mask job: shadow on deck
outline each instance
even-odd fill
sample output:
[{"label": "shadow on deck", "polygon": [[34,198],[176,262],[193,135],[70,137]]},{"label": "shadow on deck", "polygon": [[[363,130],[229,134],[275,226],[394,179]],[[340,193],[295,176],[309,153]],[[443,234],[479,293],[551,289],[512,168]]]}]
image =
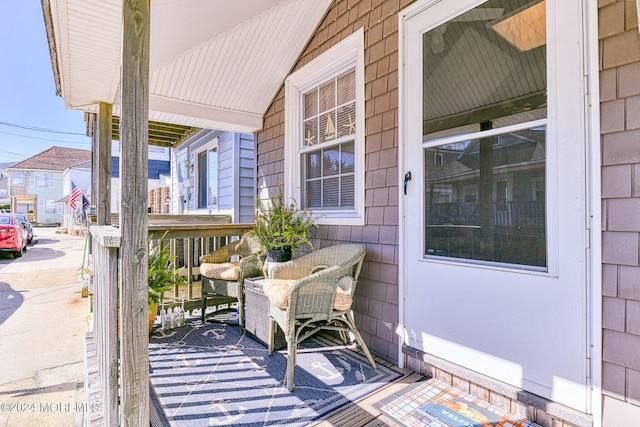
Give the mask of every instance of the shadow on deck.
[{"label": "shadow on deck", "polygon": [[354,345],[344,345],[329,334],[318,334],[301,344],[296,359],[295,390],[289,393],[284,385],[287,361],[286,346],[269,355],[266,345],[250,334],[241,334],[230,309],[226,322],[199,322],[199,315],[188,318],[186,326],[167,330],[160,329],[158,322],[151,336],[149,347],[151,414],[152,426],[249,425],[286,425],[290,426],[317,425],[361,426],[368,425],[398,425],[382,413],[375,404],[424,377],[405,369],[400,369],[378,358],[379,368],[374,370]]}]

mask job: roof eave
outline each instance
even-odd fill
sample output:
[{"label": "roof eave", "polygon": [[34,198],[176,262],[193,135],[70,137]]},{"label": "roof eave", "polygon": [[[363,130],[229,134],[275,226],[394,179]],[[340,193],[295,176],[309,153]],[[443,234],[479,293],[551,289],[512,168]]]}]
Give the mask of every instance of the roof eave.
[{"label": "roof eave", "polygon": [[58,59],[56,47],[55,34],[51,12],[50,0],[41,0],[43,15],[51,63],[56,91],[56,96],[62,96],[62,88],[60,76]]}]

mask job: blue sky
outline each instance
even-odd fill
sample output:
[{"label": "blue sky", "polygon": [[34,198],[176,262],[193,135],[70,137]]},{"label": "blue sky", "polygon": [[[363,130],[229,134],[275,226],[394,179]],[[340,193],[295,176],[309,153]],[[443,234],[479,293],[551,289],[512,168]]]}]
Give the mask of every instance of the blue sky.
[{"label": "blue sky", "polygon": [[[85,136],[86,128],[83,112],[64,109],[64,99],[55,95],[55,87],[40,0],[1,0],[0,20],[0,163],[20,161],[56,145],[73,148],[91,149],[90,138]],[[33,131],[23,127],[46,129],[46,131]]]}]

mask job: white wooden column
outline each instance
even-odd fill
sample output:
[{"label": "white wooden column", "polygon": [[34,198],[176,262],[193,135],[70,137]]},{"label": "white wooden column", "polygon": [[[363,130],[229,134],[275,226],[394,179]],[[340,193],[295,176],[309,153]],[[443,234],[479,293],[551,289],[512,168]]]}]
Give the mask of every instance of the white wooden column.
[{"label": "white wooden column", "polygon": [[119,220],[122,239],[121,243],[120,322],[121,352],[121,426],[149,426],[148,320],[148,236],[147,213],[149,72],[150,0],[123,0],[123,17],[121,87],[120,154],[121,207]]},{"label": "white wooden column", "polygon": [[111,210],[111,162],[112,140],[112,105],[100,102],[96,125],[94,129],[94,180],[93,203],[96,208],[97,226],[107,225],[111,225],[111,220],[110,216]]}]

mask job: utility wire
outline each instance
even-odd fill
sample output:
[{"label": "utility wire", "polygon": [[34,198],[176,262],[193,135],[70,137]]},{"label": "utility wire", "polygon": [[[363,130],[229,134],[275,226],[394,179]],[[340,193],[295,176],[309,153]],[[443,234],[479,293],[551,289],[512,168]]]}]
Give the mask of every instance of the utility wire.
[{"label": "utility wire", "polygon": [[[87,144],[91,142],[89,141],[69,141],[52,139],[35,137],[12,133],[10,132],[0,131],[0,133],[25,138],[40,140],[47,141],[64,143],[75,144]],[[75,134],[78,135],[85,135],[83,134]]]},{"label": "utility wire", "polygon": [[17,153],[13,152],[3,149],[0,148],[0,151],[16,156],[21,158],[26,160],[27,156]]},{"label": "utility wire", "polygon": [[51,129],[43,128],[33,126],[4,122],[0,121],[0,125],[4,125],[14,127],[30,130],[42,132],[55,133],[63,134],[76,135],[86,136],[84,133],[70,132]]}]

